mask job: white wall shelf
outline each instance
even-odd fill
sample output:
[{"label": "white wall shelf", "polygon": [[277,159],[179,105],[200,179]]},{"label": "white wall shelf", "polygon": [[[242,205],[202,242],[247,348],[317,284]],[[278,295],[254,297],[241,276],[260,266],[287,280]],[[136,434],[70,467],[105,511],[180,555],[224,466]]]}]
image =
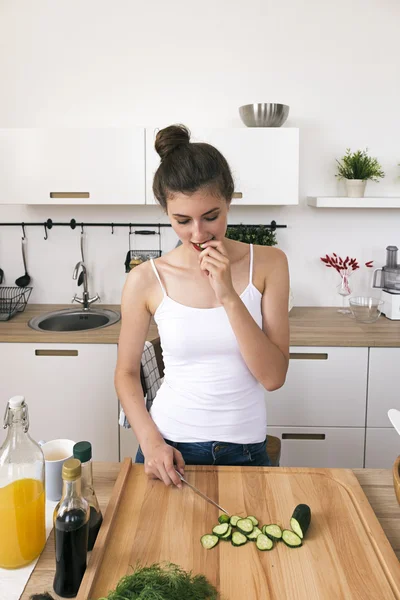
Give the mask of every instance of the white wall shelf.
[{"label": "white wall shelf", "polygon": [[400,197],[366,197],[360,198],[338,197],[313,197],[309,196],[307,199],[307,205],[318,208],[400,208]]}]

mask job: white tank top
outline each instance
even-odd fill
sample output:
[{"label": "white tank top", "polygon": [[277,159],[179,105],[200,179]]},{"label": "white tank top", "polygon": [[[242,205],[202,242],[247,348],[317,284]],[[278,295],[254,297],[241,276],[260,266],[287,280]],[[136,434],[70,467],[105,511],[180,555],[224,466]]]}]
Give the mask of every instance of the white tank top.
[{"label": "white tank top", "polygon": [[[165,369],[163,382],[154,400],[150,413],[162,436],[176,442],[193,442],[218,441],[244,444],[262,442],[266,436],[266,407],[263,388],[251,373],[241,355],[237,341],[223,306],[212,308],[196,308],[181,304],[168,296],[152,259],[152,266],[163,291],[163,299],[153,315],[159,331]],[[252,282],[253,260],[253,246],[250,245],[249,283],[240,298],[257,324],[262,328],[261,294]]]}]

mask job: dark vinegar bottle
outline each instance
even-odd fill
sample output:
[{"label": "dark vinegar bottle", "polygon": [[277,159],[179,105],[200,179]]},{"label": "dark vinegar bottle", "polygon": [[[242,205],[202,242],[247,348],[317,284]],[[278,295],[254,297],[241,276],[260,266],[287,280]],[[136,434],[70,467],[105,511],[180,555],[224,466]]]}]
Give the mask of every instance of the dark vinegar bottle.
[{"label": "dark vinegar bottle", "polygon": [[81,495],[81,462],[76,459],[69,459],[64,463],[62,471],[63,483],[63,493],[59,504],[56,509],[54,522],[56,567],[56,571],[53,586],[55,592],[61,597],[70,598],[76,596],[86,569],[89,522],[89,506],[86,500]]},{"label": "dark vinegar bottle", "polygon": [[89,528],[88,551],[92,550],[102,523],[103,519],[99,504],[94,490],[92,468],[92,447],[89,441],[82,441],[75,444],[73,450],[74,458],[80,459],[82,466],[82,494],[89,504],[90,510]]}]

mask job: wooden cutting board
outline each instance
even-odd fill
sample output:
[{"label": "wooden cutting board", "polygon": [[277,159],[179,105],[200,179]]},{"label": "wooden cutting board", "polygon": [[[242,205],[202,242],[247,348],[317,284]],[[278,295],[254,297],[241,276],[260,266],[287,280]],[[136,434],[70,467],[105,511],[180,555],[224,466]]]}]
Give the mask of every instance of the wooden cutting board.
[{"label": "wooden cutting board", "polygon": [[230,542],[220,542],[213,550],[205,550],[200,543],[200,536],[211,531],[219,516],[218,510],[185,486],[181,490],[166,487],[161,481],[147,479],[142,465],[133,465],[130,458],[124,461],[113,491],[98,538],[76,600],[96,600],[107,595],[123,575],[132,573],[132,566],[139,561],[144,565],[164,561],[176,563],[186,570],[204,574],[219,590],[224,600],[372,600],[400,599],[400,565],[369,503],[356,478],[350,470],[332,469],[250,467],[186,467],[185,475],[188,480],[231,513],[256,516],[262,524],[277,523],[288,529],[294,507],[300,503],[308,503],[312,512],[312,521],[302,548],[292,549],[279,542],[270,552],[260,552],[252,541],[241,547],[233,547]]}]

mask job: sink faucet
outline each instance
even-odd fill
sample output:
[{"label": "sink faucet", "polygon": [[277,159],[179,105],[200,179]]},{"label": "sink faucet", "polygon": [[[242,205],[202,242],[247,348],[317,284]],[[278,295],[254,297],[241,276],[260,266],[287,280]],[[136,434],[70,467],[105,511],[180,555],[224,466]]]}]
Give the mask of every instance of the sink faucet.
[{"label": "sink faucet", "polygon": [[[76,265],[73,272],[73,278],[75,281],[78,277],[78,273],[80,269],[83,277],[83,294],[82,298],[78,297],[76,293],[71,301],[73,302],[75,301],[83,305],[84,310],[89,310],[90,305],[100,299],[98,294],[91,298],[89,296],[87,277],[87,269],[85,264],[83,261],[79,261]],[[78,279],[78,286],[80,283]]]}]

